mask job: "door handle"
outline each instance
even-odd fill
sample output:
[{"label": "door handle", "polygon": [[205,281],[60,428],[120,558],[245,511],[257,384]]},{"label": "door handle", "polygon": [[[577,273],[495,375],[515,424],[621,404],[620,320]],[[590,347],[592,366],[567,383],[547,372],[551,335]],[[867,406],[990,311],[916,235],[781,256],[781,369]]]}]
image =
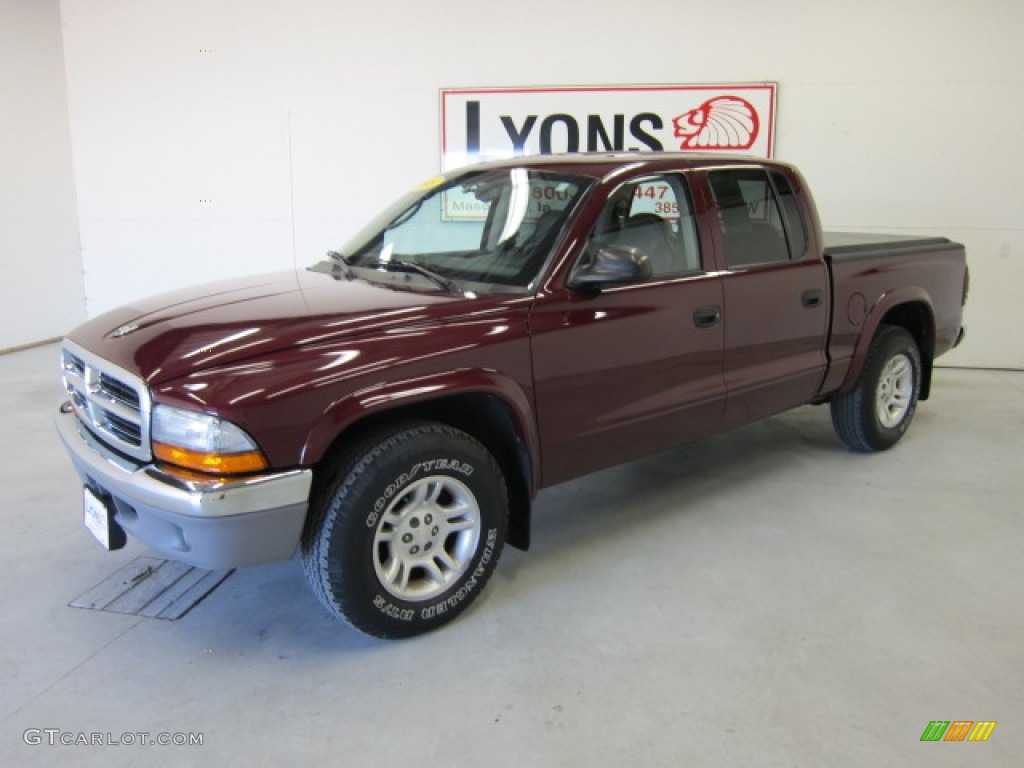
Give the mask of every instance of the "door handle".
[{"label": "door handle", "polygon": [[694,311],[693,316],[694,325],[699,328],[706,328],[711,327],[718,323],[722,318],[721,308],[716,305],[707,305],[698,308]]},{"label": "door handle", "polygon": [[822,290],[818,289],[808,289],[803,292],[801,298],[802,306],[806,308],[811,308],[816,307],[822,304],[823,294]]}]

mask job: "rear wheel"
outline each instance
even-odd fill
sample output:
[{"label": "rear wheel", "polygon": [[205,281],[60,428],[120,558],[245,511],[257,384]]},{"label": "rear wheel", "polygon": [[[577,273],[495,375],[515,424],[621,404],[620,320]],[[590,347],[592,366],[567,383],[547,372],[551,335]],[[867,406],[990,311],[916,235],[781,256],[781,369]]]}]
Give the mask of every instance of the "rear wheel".
[{"label": "rear wheel", "polygon": [[315,495],[303,542],[304,567],[314,593],[329,610],[367,634],[388,638],[406,637],[434,629],[456,617],[475,599],[492,573],[504,543],[509,510],[504,476],[489,452],[471,436],[447,426],[428,422],[412,422],[379,431],[337,459],[327,471],[331,475]]},{"label": "rear wheel", "polygon": [[861,375],[852,391],[834,397],[831,401],[832,421],[837,434],[853,451],[868,452],[884,450],[895,444],[907,430],[916,410],[921,380],[921,356],[914,338],[903,328],[883,325],[872,342]]}]

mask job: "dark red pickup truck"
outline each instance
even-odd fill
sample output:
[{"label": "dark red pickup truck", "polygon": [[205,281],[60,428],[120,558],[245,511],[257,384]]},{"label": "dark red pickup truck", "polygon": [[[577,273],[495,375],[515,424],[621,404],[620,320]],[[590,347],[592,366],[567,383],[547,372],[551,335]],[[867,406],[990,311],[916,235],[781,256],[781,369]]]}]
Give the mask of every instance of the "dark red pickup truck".
[{"label": "dark red pickup truck", "polygon": [[129,532],[166,557],[209,568],[252,565],[290,558],[300,548],[311,586],[327,608],[367,633],[388,637],[409,636],[442,625],[467,607],[491,575],[504,544],[528,547],[532,499],[544,487],[805,404],[830,402],[835,431],[855,451],[885,450],[900,438],[930,387],[933,360],[960,342],[968,276],[963,246],[941,238],[822,234],[812,198],[798,170],[783,163],[685,154],[629,154],[521,158],[471,167],[432,180],[400,200],[324,261],[308,270],[255,277],[151,298],[97,317],[73,331],[62,345],[61,364],[67,395],[56,421],[85,487],[85,524],[108,549],[122,546]]}]

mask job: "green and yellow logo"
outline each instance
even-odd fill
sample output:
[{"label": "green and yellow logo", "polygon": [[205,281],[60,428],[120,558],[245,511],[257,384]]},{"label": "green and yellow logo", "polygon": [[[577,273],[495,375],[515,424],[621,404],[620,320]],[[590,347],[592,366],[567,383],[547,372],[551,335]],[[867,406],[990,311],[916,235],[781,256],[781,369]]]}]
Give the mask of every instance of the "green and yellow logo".
[{"label": "green and yellow logo", "polygon": [[987,741],[996,725],[997,721],[930,721],[921,737],[920,741]]}]

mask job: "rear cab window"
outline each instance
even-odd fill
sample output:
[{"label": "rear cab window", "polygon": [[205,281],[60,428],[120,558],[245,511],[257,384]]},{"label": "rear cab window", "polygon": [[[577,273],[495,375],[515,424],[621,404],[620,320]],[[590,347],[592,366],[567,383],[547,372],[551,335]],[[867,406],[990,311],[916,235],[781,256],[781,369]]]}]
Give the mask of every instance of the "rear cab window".
[{"label": "rear cab window", "polygon": [[708,181],[715,201],[727,268],[736,269],[783,264],[803,259],[807,248],[806,231],[795,196],[790,185],[783,174],[756,168],[744,168],[708,172]]}]

